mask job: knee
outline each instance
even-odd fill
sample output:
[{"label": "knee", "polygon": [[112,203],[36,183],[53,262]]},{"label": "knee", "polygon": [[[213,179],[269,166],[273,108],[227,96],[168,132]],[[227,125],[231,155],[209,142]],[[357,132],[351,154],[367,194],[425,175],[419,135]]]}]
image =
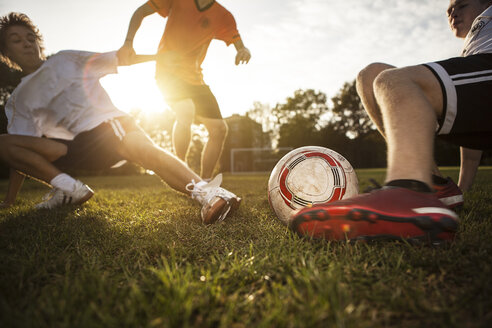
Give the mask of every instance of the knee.
[{"label": "knee", "polygon": [[411,86],[415,86],[421,89],[425,88],[421,81],[420,75],[421,73],[421,67],[417,66],[408,66],[408,67],[389,69],[385,70],[378,75],[374,81],[374,91],[377,98],[378,95],[390,94],[398,94],[398,96],[404,96],[408,90],[407,88]]},{"label": "knee", "polygon": [[65,156],[68,152],[68,148],[65,144],[57,142],[53,142],[53,143],[50,147],[49,151],[47,155],[47,160],[51,162],[55,161],[61,157]]},{"label": "knee", "polygon": [[375,80],[379,74],[386,70],[395,67],[390,65],[376,62],[377,63],[372,63],[367,66],[358,73],[356,80],[357,89],[360,90],[370,88],[372,89]]},{"label": "knee", "polygon": [[226,138],[229,129],[227,124],[224,120],[220,120],[220,121],[213,125],[212,127],[208,128],[209,136],[209,138],[214,139],[218,139],[222,140]]},{"label": "knee", "polygon": [[191,126],[193,123],[193,114],[181,113],[176,115],[176,120],[175,124],[180,126],[183,127],[191,127]]},{"label": "knee", "polygon": [[396,86],[403,76],[401,69],[394,69],[390,70],[386,70],[377,75],[377,76],[374,80],[373,84],[375,95],[381,94],[393,91]]},{"label": "knee", "polygon": [[11,135],[5,134],[0,134],[0,145],[2,145],[2,147],[0,149],[2,149],[9,144]]},{"label": "knee", "polygon": [[17,158],[18,153],[18,148],[16,144],[16,140],[17,136],[7,134],[4,134],[0,135],[0,155],[2,159],[7,160]]},{"label": "knee", "polygon": [[1,144],[0,151],[0,159],[4,160],[8,157],[12,150],[11,149],[11,139],[9,135],[7,134],[1,134],[0,137],[0,146]]}]

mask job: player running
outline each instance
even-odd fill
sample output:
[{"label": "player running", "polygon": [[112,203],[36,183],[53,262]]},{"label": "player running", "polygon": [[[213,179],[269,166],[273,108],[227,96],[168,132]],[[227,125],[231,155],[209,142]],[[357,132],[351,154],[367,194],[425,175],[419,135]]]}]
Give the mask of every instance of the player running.
[{"label": "player running", "polygon": [[453,239],[458,226],[458,215],[441,203],[432,189],[433,145],[437,125],[437,134],[449,141],[466,148],[482,150],[492,147],[492,48],[492,0],[451,0],[447,11],[450,24],[457,36],[466,36],[462,57],[414,66],[383,70],[374,80],[374,102],[380,110],[388,149],[388,167],[385,186],[381,189],[349,199],[301,210],[292,217],[292,228],[302,234],[336,240],[368,240],[384,238],[396,239],[405,238],[435,242]]},{"label": "player running", "polygon": [[18,171],[49,183],[53,188],[42,203],[35,207],[49,209],[68,204],[81,204],[92,197],[93,192],[88,186],[64,173],[59,169],[68,168],[101,169],[110,167],[121,160],[127,160],[153,171],[174,189],[187,194],[199,201],[202,206],[201,216],[204,223],[209,224],[222,220],[239,205],[240,199],[232,193],[220,187],[221,175],[208,183],[191,171],[183,162],[159,147],[138,127],[133,119],[116,108],[98,80],[107,74],[117,72],[118,59],[117,52],[103,53],[94,53],[79,51],[62,51],[46,59],[43,53],[42,37],[37,28],[25,14],[11,13],[0,18],[0,55],[2,60],[12,67],[20,68],[24,76],[5,106],[8,123],[8,135],[0,135],[0,158],[12,167],[8,192],[3,207],[13,203],[24,178]]},{"label": "player running", "polygon": [[136,10],[131,18],[125,42],[120,51],[124,62],[130,61],[135,54],[133,47],[134,37],[144,18],[149,15],[157,12],[163,17],[167,17],[166,27],[158,48],[158,58],[156,62],[156,78],[157,84],[167,102],[176,115],[172,136],[174,152],[180,159],[185,160],[191,139],[191,123],[203,124],[208,131],[209,139],[202,152],[201,177],[205,179],[211,178],[215,167],[221,155],[227,132],[227,124],[223,119],[216,99],[209,87],[204,81],[201,66],[210,43],[214,39],[223,40],[227,45],[234,44],[237,51],[235,59],[235,64],[248,63],[251,57],[249,50],[245,47],[238,32],[234,18],[230,12],[217,2],[213,0],[150,0]]}]

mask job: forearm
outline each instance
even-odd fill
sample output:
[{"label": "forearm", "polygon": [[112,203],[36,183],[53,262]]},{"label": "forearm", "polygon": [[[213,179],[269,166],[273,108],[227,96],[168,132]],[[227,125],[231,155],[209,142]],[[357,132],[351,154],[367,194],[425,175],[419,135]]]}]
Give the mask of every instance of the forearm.
[{"label": "forearm", "polygon": [[135,11],[131,18],[128,29],[126,37],[124,43],[125,46],[128,46],[133,47],[133,41],[136,34],[144,18],[149,15],[155,12],[148,4],[144,4]]},{"label": "forearm", "polygon": [[137,15],[137,12],[135,12],[131,19],[125,39],[124,44],[125,45],[133,47],[133,41],[136,34],[143,20],[143,18],[141,15]]},{"label": "forearm", "polygon": [[482,154],[482,151],[480,150],[469,149],[461,147],[460,149],[461,157],[461,164],[460,169],[459,180],[458,185],[462,191],[466,191],[470,188],[472,184],[479,166]]},{"label": "forearm", "polygon": [[242,40],[240,39],[238,40],[237,41],[233,43],[236,50],[237,51],[239,51],[245,48],[245,46]]},{"label": "forearm", "polygon": [[5,205],[13,205],[22,186],[25,176],[22,174],[13,169],[10,169],[9,182],[4,202]]}]

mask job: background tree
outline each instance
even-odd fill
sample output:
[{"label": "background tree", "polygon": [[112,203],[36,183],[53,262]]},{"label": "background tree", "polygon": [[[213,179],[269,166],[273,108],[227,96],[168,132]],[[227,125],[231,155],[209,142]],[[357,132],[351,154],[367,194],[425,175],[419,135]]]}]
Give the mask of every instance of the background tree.
[{"label": "background tree", "polygon": [[318,120],[311,117],[307,117],[299,114],[289,119],[286,123],[280,125],[278,137],[278,147],[291,147],[295,148],[310,145],[321,145],[323,142],[318,125]]},{"label": "background tree", "polygon": [[356,91],[355,80],[345,83],[335,96],[331,99],[333,103],[332,114],[333,112],[333,121],[337,130],[344,133],[351,138],[357,138],[357,137],[368,133],[376,129],[376,128],[367,114]]},{"label": "background tree", "polygon": [[320,117],[324,114],[328,112],[327,99],[326,95],[322,92],[311,89],[303,90],[300,89],[295,91],[293,96],[287,98],[285,103],[279,103],[272,109],[272,113],[275,118],[278,126],[289,123],[293,119],[299,120],[300,116],[301,117],[313,123],[311,125],[316,126],[319,130],[320,126],[318,124]]}]

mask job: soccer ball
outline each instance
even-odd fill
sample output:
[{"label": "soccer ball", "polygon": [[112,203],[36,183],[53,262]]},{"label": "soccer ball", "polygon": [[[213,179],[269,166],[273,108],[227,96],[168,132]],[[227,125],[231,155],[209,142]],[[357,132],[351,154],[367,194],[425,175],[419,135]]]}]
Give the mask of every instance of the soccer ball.
[{"label": "soccer ball", "polygon": [[317,204],[331,202],[346,198],[352,197],[358,194],[358,179],[352,166],[343,156],[334,151],[327,148],[314,146],[306,146],[291,151],[278,162],[271,173],[268,184],[268,194],[270,205],[278,218],[284,225],[289,225],[289,217],[292,211],[300,208]]}]

